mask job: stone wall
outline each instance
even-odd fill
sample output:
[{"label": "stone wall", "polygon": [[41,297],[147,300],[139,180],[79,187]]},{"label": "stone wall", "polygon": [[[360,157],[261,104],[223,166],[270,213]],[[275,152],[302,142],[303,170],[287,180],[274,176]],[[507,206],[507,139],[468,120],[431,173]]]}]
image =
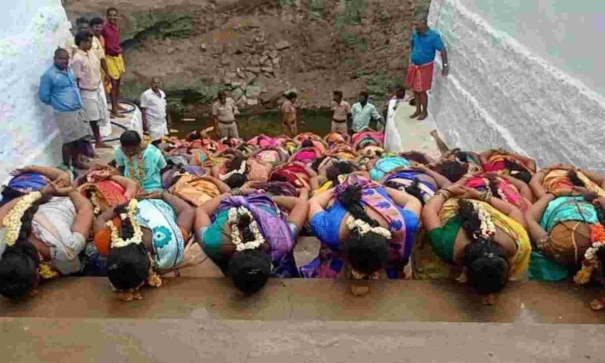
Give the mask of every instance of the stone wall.
[{"label": "stone wall", "polygon": [[[170,99],[182,101],[183,113],[188,104],[209,103],[220,89],[229,89],[242,106],[264,105],[269,108],[275,107],[275,101],[286,89],[297,88],[301,105],[312,107],[328,107],[335,89],[343,89],[348,99],[355,99],[360,90],[367,88],[377,100],[384,100],[397,82],[402,82],[409,54],[409,38],[415,8],[426,11],[431,0],[198,0],[130,0],[119,2],[120,22],[123,33],[127,71],[124,88],[125,94],[131,98],[139,95],[153,75],[161,77]],[[107,7],[114,5],[115,0],[68,0],[68,12],[71,18],[103,12]]]},{"label": "stone wall", "polygon": [[1,128],[0,159],[0,182],[6,180],[11,169],[25,165],[35,163],[57,165],[61,158],[61,139],[51,111],[39,101],[37,95],[40,78],[52,63],[53,54],[56,48],[70,35],[69,31],[70,25],[60,0],[31,0],[12,2],[9,11],[0,13],[0,56],[0,121]]},{"label": "stone wall", "polygon": [[[580,28],[585,24],[590,24],[591,12],[574,14],[572,2],[561,1],[535,2],[511,2],[468,0],[441,0],[432,2],[429,23],[442,33],[450,58],[451,74],[446,78],[436,75],[429,110],[449,144],[474,150],[502,147],[535,157],[541,166],[559,162],[605,171],[605,159],[601,158],[603,136],[605,129],[605,99],[596,86],[589,87],[582,79],[603,77],[600,68],[585,67],[578,70],[577,64],[584,55],[570,50],[579,46],[567,44],[584,38],[587,52],[603,53],[602,47],[591,47],[591,39],[600,39],[605,33],[605,29],[595,27],[590,31]],[[592,2],[579,6],[588,7],[598,14],[597,8],[603,8],[604,4]],[[534,13],[523,7],[531,3]],[[556,14],[558,20],[549,19]],[[536,44],[539,40],[546,44]]]}]

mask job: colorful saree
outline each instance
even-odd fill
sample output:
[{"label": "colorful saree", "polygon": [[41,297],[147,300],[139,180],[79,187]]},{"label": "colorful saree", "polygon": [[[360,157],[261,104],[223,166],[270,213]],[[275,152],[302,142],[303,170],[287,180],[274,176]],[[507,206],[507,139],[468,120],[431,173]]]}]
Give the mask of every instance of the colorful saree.
[{"label": "colorful saree", "polygon": [[[515,206],[524,212],[528,210],[532,203],[521,195],[517,188],[506,180],[499,177],[494,178],[498,192],[497,197]],[[482,191],[486,190],[492,182],[490,179],[480,176],[475,176],[467,182],[465,186]]]},{"label": "colorful saree", "polygon": [[409,170],[398,171],[387,174],[383,184],[385,186],[400,190],[405,190],[405,188],[413,185],[415,180],[419,182],[418,186],[421,192],[424,202],[428,202],[438,189],[436,181],[430,176],[422,171],[409,169]]},{"label": "colorful saree", "polygon": [[218,196],[221,194],[219,188],[212,182],[201,177],[189,174],[185,174],[178,176],[178,179],[169,190],[175,195],[197,207],[201,206],[205,202]]},{"label": "colorful saree", "polygon": [[29,193],[29,192],[36,191],[43,189],[47,184],[45,177],[41,174],[33,172],[26,172],[28,173],[23,173],[16,176],[11,179],[8,184],[7,187],[11,189],[11,193],[4,192],[2,199],[0,202],[0,206],[5,204],[16,198],[20,197]]},{"label": "colorful saree", "polygon": [[[412,255],[412,266],[415,279],[449,278],[458,279],[462,271],[462,267],[449,264],[439,256],[449,255],[453,260],[453,248],[458,232],[461,227],[461,222],[456,223],[458,203],[459,198],[448,199],[438,214],[444,226],[423,235],[423,239],[419,240]],[[510,262],[510,281],[521,280],[526,276],[529,265],[531,250],[531,245],[528,233],[521,224],[486,203],[474,200],[468,200],[474,204],[479,204],[489,213],[495,226],[516,242],[517,246],[517,252]],[[439,233],[438,229],[446,229],[448,225],[456,226],[457,230],[445,233]],[[442,252],[446,250],[450,252]]]},{"label": "colorful saree", "polygon": [[311,177],[303,164],[296,162],[290,162],[280,165],[273,169],[268,180],[273,181],[280,181],[287,182],[297,188],[310,188],[310,183]]},{"label": "colorful saree", "polygon": [[[569,171],[564,169],[550,169],[544,179],[542,185],[548,191],[556,194],[560,191],[573,189],[574,186],[568,178]],[[600,197],[605,197],[605,191],[580,171],[577,174],[579,178],[585,185],[587,189],[595,193]]]}]

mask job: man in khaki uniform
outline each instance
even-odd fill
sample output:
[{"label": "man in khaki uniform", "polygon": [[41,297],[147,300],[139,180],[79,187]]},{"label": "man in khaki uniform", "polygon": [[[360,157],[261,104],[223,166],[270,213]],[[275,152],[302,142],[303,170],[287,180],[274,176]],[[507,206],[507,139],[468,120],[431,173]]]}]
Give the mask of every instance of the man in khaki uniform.
[{"label": "man in khaki uniform", "polygon": [[228,137],[235,138],[239,138],[239,136],[235,116],[239,114],[239,110],[237,108],[233,99],[227,97],[225,91],[220,91],[218,95],[218,100],[213,105],[212,110],[213,120],[216,128],[218,129],[220,138]]}]

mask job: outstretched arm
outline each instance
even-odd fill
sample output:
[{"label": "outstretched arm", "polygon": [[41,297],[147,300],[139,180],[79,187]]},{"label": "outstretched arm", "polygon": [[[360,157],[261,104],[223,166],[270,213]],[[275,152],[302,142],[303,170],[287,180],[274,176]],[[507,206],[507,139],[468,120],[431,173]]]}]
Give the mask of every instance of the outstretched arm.
[{"label": "outstretched arm", "polygon": [[555,196],[551,194],[545,194],[535,203],[533,204],[525,214],[526,219],[527,223],[527,229],[530,236],[533,241],[539,241],[543,238],[549,236],[548,232],[541,227],[540,222],[545,211],[548,205],[551,201],[555,199]]},{"label": "outstretched arm", "polygon": [[188,232],[191,232],[194,223],[195,215],[195,210],[185,201],[176,196],[171,194],[167,192],[162,192],[161,195],[163,200],[169,204],[174,210],[177,215],[177,225],[184,230]]},{"label": "outstretched arm", "polygon": [[538,171],[532,178],[529,185],[535,196],[535,197],[539,199],[547,193],[547,191],[542,185],[546,174],[546,170],[542,170]]},{"label": "outstretched arm", "polygon": [[14,170],[11,174],[14,175],[18,175],[22,173],[32,172],[41,174],[52,181],[58,185],[62,187],[66,187],[71,184],[71,179],[70,175],[66,172],[56,168],[51,167],[41,166],[31,165],[33,166],[28,166]]},{"label": "outstretched arm", "polygon": [[275,196],[271,198],[277,205],[289,211],[289,214],[287,220],[288,222],[293,223],[297,226],[297,230],[300,231],[304,226],[306,222],[309,211],[309,202],[301,198],[281,196]]},{"label": "outstretched arm", "polygon": [[131,179],[122,176],[118,176],[114,175],[109,179],[117,183],[122,186],[125,190],[124,197],[125,195],[126,199],[130,199],[134,197],[138,194],[139,188],[139,187],[138,183]]},{"label": "outstretched arm", "polygon": [[194,227],[197,234],[202,228],[211,225],[211,217],[219,206],[223,199],[232,196],[228,193],[216,197],[212,199],[207,201],[195,210],[195,223]]}]

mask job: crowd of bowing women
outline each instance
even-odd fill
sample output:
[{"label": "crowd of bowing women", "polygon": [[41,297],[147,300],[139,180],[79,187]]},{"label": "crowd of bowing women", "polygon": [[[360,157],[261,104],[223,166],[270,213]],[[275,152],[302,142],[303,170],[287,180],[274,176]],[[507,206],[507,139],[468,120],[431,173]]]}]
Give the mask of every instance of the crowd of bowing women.
[{"label": "crowd of bowing women", "polygon": [[[569,165],[556,165],[538,170],[533,159],[500,149],[481,152],[443,149],[440,159],[415,151],[392,154],[383,149],[383,133],[366,130],[351,136],[333,133],[323,137],[305,132],[294,137],[261,135],[247,141],[230,138],[215,141],[204,131],[193,132],[184,139],[168,138],[157,144],[146,143],[134,130],[123,133],[112,164],[96,166],[79,177],[51,167],[27,166],[14,171],[12,180],[3,188],[0,212],[0,295],[13,300],[34,295],[40,283],[63,276],[107,276],[111,287],[125,300],[140,299],[143,285],[161,287],[163,277],[202,263],[213,263],[246,295],[262,290],[269,277],[294,278],[347,278],[353,295],[369,294],[372,279],[451,279],[466,284],[490,305],[498,293],[505,293],[509,281],[542,280],[553,281],[572,280],[578,284],[600,284],[605,260],[605,176]],[[300,235],[317,237],[322,244],[318,256],[309,263],[298,265],[293,252]],[[595,311],[603,307],[600,301],[592,302]]]}]

